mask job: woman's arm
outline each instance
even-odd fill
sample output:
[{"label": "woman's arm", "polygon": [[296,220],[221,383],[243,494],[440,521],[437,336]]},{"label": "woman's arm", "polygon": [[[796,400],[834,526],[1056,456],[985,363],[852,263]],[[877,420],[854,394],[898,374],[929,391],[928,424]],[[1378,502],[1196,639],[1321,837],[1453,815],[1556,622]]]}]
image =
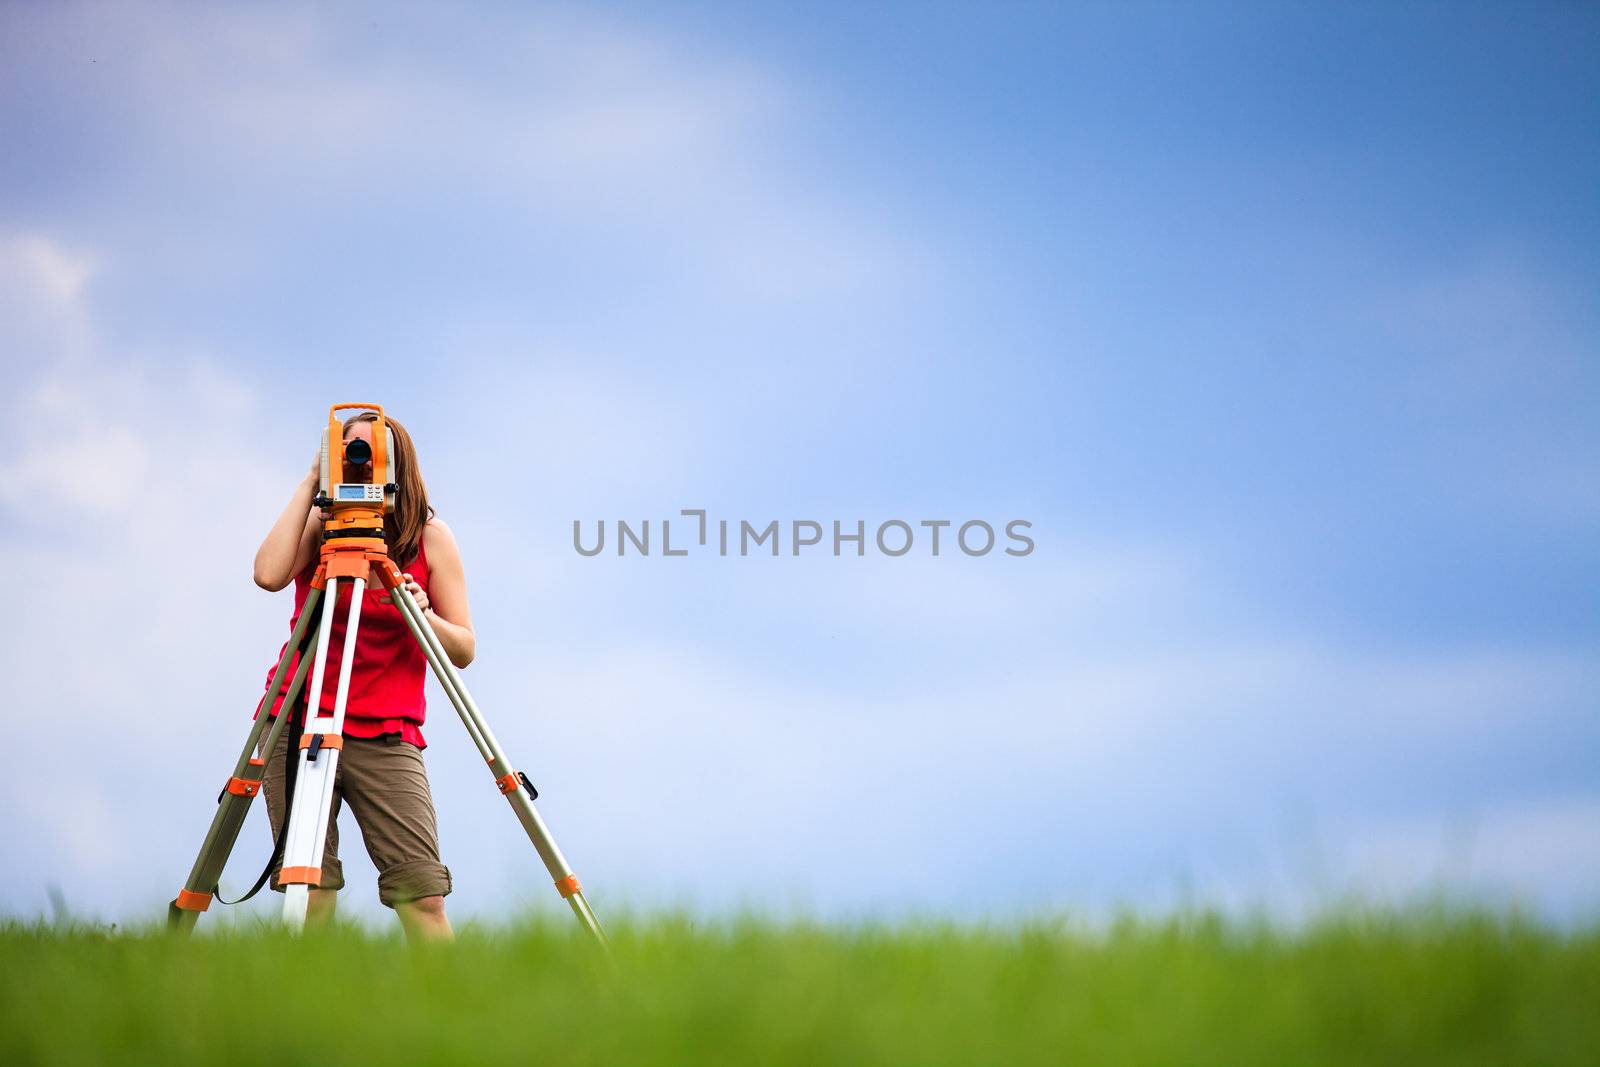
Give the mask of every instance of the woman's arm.
[{"label": "woman's arm", "polygon": [[458,547],[451,531],[443,521],[436,518],[428,521],[423,532],[424,546],[430,570],[429,591],[425,593],[406,574],[407,584],[434,630],[451,662],[458,668],[466,668],[475,657],[475,636],[470,619],[463,565]]},{"label": "woman's arm", "polygon": [[254,560],[254,580],[261,588],[275,592],[284,588],[307,566],[316,550],[321,530],[321,515],[310,507],[320,476],[320,451],[319,457],[299,486],[259,548]]}]

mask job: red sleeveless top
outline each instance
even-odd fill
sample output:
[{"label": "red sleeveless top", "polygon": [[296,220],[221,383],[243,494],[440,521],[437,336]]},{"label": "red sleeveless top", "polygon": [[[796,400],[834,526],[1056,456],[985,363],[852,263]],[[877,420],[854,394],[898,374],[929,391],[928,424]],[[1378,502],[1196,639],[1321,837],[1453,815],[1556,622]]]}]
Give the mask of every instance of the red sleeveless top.
[{"label": "red sleeveless top", "polygon": [[[369,739],[392,732],[421,749],[427,746],[420,729],[425,719],[424,681],[428,664],[397,605],[377,599],[386,594],[381,585],[364,592],[343,729],[345,735]],[[340,580],[337,601],[328,608],[334,612],[320,706],[328,715],[333,713],[348,619],[352,582]],[[297,577],[291,627],[304,607],[316,565],[315,561]],[[419,542],[417,558],[400,570],[410,575],[426,592],[430,586],[425,550]],[[293,658],[268,713],[276,716],[298,663],[298,652]],[[276,662],[268,671],[266,682],[269,686]],[[312,684],[309,669],[305,686]]]}]

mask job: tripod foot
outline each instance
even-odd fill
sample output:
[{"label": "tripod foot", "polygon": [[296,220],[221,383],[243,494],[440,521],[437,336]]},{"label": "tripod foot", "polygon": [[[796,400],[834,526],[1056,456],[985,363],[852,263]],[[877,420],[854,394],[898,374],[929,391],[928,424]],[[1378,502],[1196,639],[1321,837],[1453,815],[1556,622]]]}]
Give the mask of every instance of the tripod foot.
[{"label": "tripod foot", "polygon": [[283,920],[294,933],[303,932],[309,905],[309,886],[304,883],[284,884],[285,894]]},{"label": "tripod foot", "polygon": [[207,909],[211,900],[211,894],[195,893],[186,890],[180,890],[176,899],[169,903],[168,916],[168,929],[173,932],[186,934],[193,929],[200,913]]}]

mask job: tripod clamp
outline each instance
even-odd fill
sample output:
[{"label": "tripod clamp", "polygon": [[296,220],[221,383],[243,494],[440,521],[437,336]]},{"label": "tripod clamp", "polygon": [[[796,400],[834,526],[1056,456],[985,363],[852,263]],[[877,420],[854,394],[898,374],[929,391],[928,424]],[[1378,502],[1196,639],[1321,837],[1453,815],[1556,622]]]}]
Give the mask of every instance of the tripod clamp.
[{"label": "tripod clamp", "polygon": [[519,785],[526,790],[530,800],[535,800],[539,797],[537,791],[525,773],[520,770],[496,780],[501,793],[505,794],[515,791]]}]

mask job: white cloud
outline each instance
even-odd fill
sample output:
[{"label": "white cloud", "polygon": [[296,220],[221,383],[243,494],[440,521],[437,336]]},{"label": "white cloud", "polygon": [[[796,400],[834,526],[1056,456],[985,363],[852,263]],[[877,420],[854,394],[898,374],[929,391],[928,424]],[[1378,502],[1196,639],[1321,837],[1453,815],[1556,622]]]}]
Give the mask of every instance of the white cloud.
[{"label": "white cloud", "polygon": [[97,268],[96,255],[36,232],[14,232],[0,235],[0,360],[16,374],[51,363],[79,359],[92,342],[83,303]]},{"label": "white cloud", "polygon": [[1333,817],[1313,829],[1299,856],[1255,856],[1243,863],[1204,865],[1193,887],[1200,899],[1242,909],[1265,907],[1285,916],[1306,916],[1341,900],[1382,901],[1415,900],[1436,897],[1501,905],[1514,902],[1544,914],[1570,920],[1592,919],[1600,878],[1600,804],[1594,797],[1556,794],[1480,807],[1470,805],[1445,813],[1408,813],[1361,820]]},{"label": "white cloud", "polygon": [[[1354,789],[1392,800],[1410,774],[1428,774],[1440,755],[1477,739],[1553,728],[1527,719],[1529,702],[1581,702],[1600,678],[1583,658],[1505,657],[1476,671],[1477,678],[1510,679],[1481,690],[1454,678],[1462,662],[1294,648],[1258,636],[1255,643],[1165,655],[1130,647],[1118,659],[994,660],[983,680],[953,685],[947,675],[906,676],[898,687],[859,693],[848,677],[796,679],[716,655],[693,639],[541,653],[528,660],[525,675],[506,680],[502,663],[484,706],[514,709],[501,740],[560,768],[564,793],[600,810],[563,812],[565,826],[598,853],[602,871],[627,885],[690,885],[717,898],[742,891],[777,899],[792,889],[827,908],[858,907],[871,900],[955,908],[1083,903],[1081,867],[1098,869],[1103,903],[1170,894],[1186,881],[1226,904],[1283,904],[1369,885],[1385,859],[1362,851],[1331,866],[1318,886],[1283,870],[1294,862],[1295,834],[1239,858],[1240,843],[1276,828],[1285,796],[1298,798],[1321,824],[1349,824]],[[1559,905],[1600,892],[1600,876],[1589,863],[1555,868],[1539,855],[1498,845],[1497,874],[1537,904]],[[1447,807],[1480,806],[1491,826],[1517,818],[1515,805],[1493,799],[1510,769],[1489,765],[1477,791],[1456,797]],[[981,902],[963,897],[961,873],[987,864],[1008,869],[1007,888]],[[1439,797],[1424,790],[1399,814],[1415,832],[1437,831]],[[1443,715],[1466,695],[1481,721],[1469,729]],[[728,886],[708,886],[694,872],[720,864],[730,869]],[[852,890],[836,890],[819,871],[851,869]],[[1415,885],[1410,875],[1377,884],[1397,897]],[[1375,743],[1389,765],[1372,763]],[[1489,835],[1510,844],[1515,832]],[[1538,678],[1536,693],[1518,686]]]},{"label": "white cloud", "polygon": [[[15,697],[0,712],[0,722],[21,735],[64,728],[102,734],[116,743],[138,737],[185,677],[201,685],[216,676],[219,653],[241,632],[234,597],[216,598],[218,584],[244,588],[252,543],[265,522],[261,501],[274,498],[274,465],[265,458],[263,419],[244,388],[207,359],[173,362],[123,349],[105,340],[79,283],[60,315],[34,336],[44,360],[16,375],[10,415],[0,433],[0,505],[7,519],[0,541],[12,563],[11,593],[26,607],[26,621],[0,649],[0,666],[15,682]],[[103,252],[64,252],[54,241],[35,240],[59,251],[38,261],[105,261]],[[48,719],[35,714],[42,706],[55,709]]]},{"label": "white cloud", "polygon": [[[143,439],[126,425],[101,426],[101,418],[93,407],[85,405],[52,419],[24,414],[19,421],[33,432],[19,454],[0,464],[0,500],[16,508],[52,509],[90,519],[125,515],[138,498],[149,471],[151,455]],[[34,395],[35,408],[41,395]]]},{"label": "white cloud", "polygon": [[15,285],[19,280],[25,291],[41,294],[57,307],[70,308],[76,305],[94,271],[93,257],[83,252],[70,250],[56,242],[36,234],[11,236],[0,248],[0,263],[4,263],[7,279]]},{"label": "white cloud", "polygon": [[1398,366],[1415,371],[1384,383],[1402,397],[1415,448],[1432,452],[1454,490],[1482,501],[1487,514],[1500,521],[1508,512],[1547,521],[1592,523],[1600,519],[1600,466],[1595,457],[1591,399],[1600,387],[1600,354],[1591,325],[1572,309],[1583,307],[1585,294],[1575,291],[1528,249],[1505,243],[1481,248],[1470,259],[1445,261],[1406,284],[1381,289],[1367,312],[1410,358]]},{"label": "white cloud", "polygon": [[[114,95],[152,159],[169,152],[186,160],[181,180],[225,230],[198,242],[172,234],[162,245],[209,258],[244,258],[281,236],[270,225],[260,241],[230,229],[252,218],[232,210],[242,196],[267,206],[399,198],[396,211],[407,211],[407,190],[437,186],[510,224],[533,228],[542,243],[552,230],[581,230],[592,247],[617,239],[672,261],[672,275],[735,296],[778,300],[899,289],[928,277],[936,260],[923,236],[890,227],[879,212],[796,172],[787,162],[786,131],[805,124],[813,97],[768,71],[618,23],[547,10],[471,21],[415,6],[374,8],[370,20],[336,16],[317,7],[170,9],[103,3],[36,14],[26,22],[32,57],[95,58],[89,91]],[[421,50],[401,43],[409,34],[455,45]]]},{"label": "white cloud", "polygon": [[1535,900],[1552,890],[1567,892],[1573,903],[1594,906],[1593,887],[1600,886],[1600,800],[1587,795],[1532,804],[1518,804],[1499,811],[1487,812],[1474,833],[1469,835],[1470,853],[1465,866],[1471,877],[1515,895]]}]

